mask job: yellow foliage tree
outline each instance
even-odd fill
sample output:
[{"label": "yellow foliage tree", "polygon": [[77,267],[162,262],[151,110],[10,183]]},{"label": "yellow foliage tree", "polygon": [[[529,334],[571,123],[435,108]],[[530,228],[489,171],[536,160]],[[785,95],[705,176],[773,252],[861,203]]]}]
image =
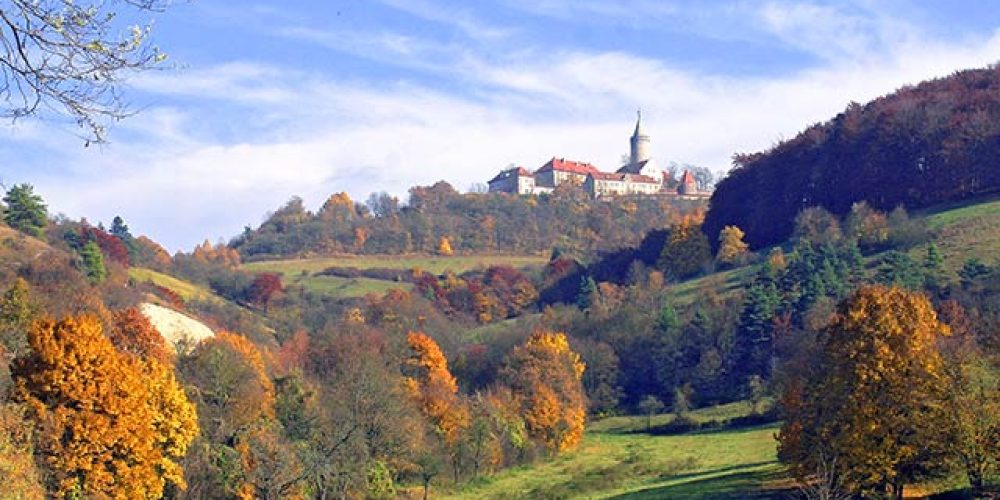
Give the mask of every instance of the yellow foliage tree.
[{"label": "yellow foliage tree", "polygon": [[783,397],[786,420],[779,434],[779,457],[793,465],[793,471],[804,480],[835,466],[832,477],[836,477],[839,485],[853,494],[902,498],[904,485],[924,473],[941,467],[946,453],[947,416],[943,409],[947,390],[947,382],[937,342],[940,336],[949,334],[949,327],[939,322],[928,299],[920,294],[893,287],[867,286],[860,289],[842,304],[833,322],[824,332],[825,344],[818,367],[803,386],[793,387]]},{"label": "yellow foliage tree", "polygon": [[542,441],[551,452],[570,450],[577,445],[582,437],[586,414],[586,400],[581,382],[585,367],[578,354],[571,350],[566,334],[538,329],[523,345],[514,348],[507,357],[500,376],[511,388],[519,402],[529,435]]},{"label": "yellow foliage tree", "polygon": [[438,254],[444,256],[451,256],[454,254],[449,237],[441,237],[438,246]]},{"label": "yellow foliage tree", "polygon": [[738,263],[741,258],[748,252],[748,246],[743,240],[745,234],[738,226],[725,226],[719,234],[719,241],[720,245],[717,253],[716,258],[720,263],[733,265]]},{"label": "yellow foliage tree", "polygon": [[48,320],[38,322],[28,333],[33,355],[18,361],[13,371],[17,386],[15,398],[25,403],[38,428],[36,449],[53,476],[52,493],[60,497],[77,495],[118,498],[159,498],[167,481],[185,487],[178,462],[197,433],[196,413],[168,367],[153,359],[144,359],[120,353],[103,334],[101,323],[93,316],[85,315],[56,322]]},{"label": "yellow foliage tree", "polygon": [[422,332],[410,332],[406,338],[412,354],[405,362],[404,370],[407,375],[406,383],[425,414],[432,422],[446,444],[452,445],[458,442],[462,432],[469,424],[469,412],[467,407],[459,396],[457,382],[448,369],[447,360],[435,341]]}]

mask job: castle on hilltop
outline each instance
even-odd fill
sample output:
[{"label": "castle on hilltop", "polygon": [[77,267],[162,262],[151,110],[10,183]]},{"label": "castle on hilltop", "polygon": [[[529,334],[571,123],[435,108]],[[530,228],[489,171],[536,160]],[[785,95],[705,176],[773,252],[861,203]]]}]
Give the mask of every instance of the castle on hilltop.
[{"label": "castle on hilltop", "polygon": [[578,162],[554,157],[533,173],[523,167],[515,167],[504,170],[488,182],[490,192],[501,192],[525,195],[549,194],[558,186],[565,184],[580,186],[593,197],[600,198],[629,195],[660,196],[674,196],[686,199],[701,199],[709,197],[710,193],[699,191],[693,175],[685,169],[677,186],[673,189],[673,179],[665,172],[658,168],[650,153],[650,136],[644,132],[641,113],[639,111],[634,131],[630,139],[630,153],[628,162],[612,173],[602,171],[590,163]]}]

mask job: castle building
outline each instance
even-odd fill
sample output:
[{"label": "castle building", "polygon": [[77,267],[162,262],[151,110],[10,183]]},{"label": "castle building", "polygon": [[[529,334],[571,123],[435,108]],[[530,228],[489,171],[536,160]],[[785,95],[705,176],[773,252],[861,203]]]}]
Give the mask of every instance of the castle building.
[{"label": "castle building", "polygon": [[662,188],[662,181],[646,175],[625,173],[612,173],[598,172],[589,174],[583,186],[586,191],[596,198],[626,195],[651,195],[659,193]]},{"label": "castle building", "polygon": [[488,192],[504,192],[522,194],[535,194],[535,177],[531,172],[522,167],[516,167],[502,171],[496,176],[488,182]]},{"label": "castle building", "polygon": [[588,163],[569,161],[564,158],[553,158],[535,172],[535,184],[542,187],[553,188],[565,183],[571,183],[578,186],[582,186],[585,182],[588,175],[601,172],[598,168]]},{"label": "castle building", "polygon": [[689,200],[707,199],[711,197],[711,193],[699,190],[695,176],[688,170],[684,170],[679,183],[676,189],[676,196],[682,199]]},{"label": "castle building", "polygon": [[644,130],[641,114],[639,110],[633,134],[630,138],[630,153],[628,163],[622,166],[615,173],[604,172],[589,163],[572,161],[554,157],[533,173],[522,167],[510,168],[501,172],[488,182],[490,192],[501,192],[525,195],[546,193],[563,184],[580,186],[593,197],[598,198],[632,195],[678,197],[685,199],[700,199],[710,197],[709,193],[699,192],[693,175],[686,169],[676,190],[672,188],[673,182],[668,175],[657,167],[650,151],[650,137]]}]

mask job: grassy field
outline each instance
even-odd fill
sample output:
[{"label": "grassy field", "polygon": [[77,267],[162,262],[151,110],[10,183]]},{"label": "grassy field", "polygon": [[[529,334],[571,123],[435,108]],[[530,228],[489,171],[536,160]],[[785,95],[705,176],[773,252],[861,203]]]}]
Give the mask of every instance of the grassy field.
[{"label": "grassy field", "polygon": [[206,288],[150,269],[134,267],[129,269],[129,277],[137,282],[151,282],[157,285],[168,289],[176,293],[185,301],[193,300],[206,301],[222,301],[222,299]]},{"label": "grassy field", "polygon": [[408,271],[417,268],[427,272],[438,274],[448,270],[458,273],[493,265],[509,265],[516,267],[545,264],[547,258],[540,256],[494,256],[488,255],[443,257],[439,256],[413,255],[360,255],[302,259],[271,260],[246,263],[242,267],[249,271],[265,271],[291,275],[300,274],[304,271],[310,274],[332,267],[341,267],[361,269],[381,268],[396,269]]},{"label": "grassy field", "polygon": [[[486,498],[618,498],[622,499],[685,498],[783,498],[793,486],[776,458],[775,425],[706,431],[674,436],[655,436],[632,432],[645,426],[643,417],[615,417],[591,423],[579,449],[547,462],[513,469],[473,482],[458,490],[436,492],[438,497],[461,499]],[[693,417],[703,420],[728,417],[746,412],[746,406],[737,404],[696,411]],[[654,424],[667,422],[671,416],[661,415],[654,418]]]},{"label": "grassy field", "polygon": [[[926,214],[927,225],[935,234],[935,241],[945,260],[945,268],[952,271],[958,270],[968,258],[977,257],[987,264],[994,264],[1000,253],[1000,198],[989,201],[979,201],[963,205],[944,207]],[[915,249],[912,256],[922,263],[926,250],[922,246]]]},{"label": "grassy field", "polygon": [[509,265],[516,267],[545,264],[546,258],[539,256],[458,256],[448,257],[417,255],[406,255],[402,256],[347,256],[305,259],[290,259],[252,262],[243,265],[243,269],[253,272],[274,272],[282,275],[285,285],[298,285],[315,292],[337,297],[359,297],[371,293],[381,294],[393,288],[410,289],[408,283],[364,278],[344,278],[328,276],[315,276],[316,273],[331,267],[340,267],[362,269],[383,268],[407,271],[418,268],[424,271],[439,274],[448,270],[459,273],[492,265]]}]

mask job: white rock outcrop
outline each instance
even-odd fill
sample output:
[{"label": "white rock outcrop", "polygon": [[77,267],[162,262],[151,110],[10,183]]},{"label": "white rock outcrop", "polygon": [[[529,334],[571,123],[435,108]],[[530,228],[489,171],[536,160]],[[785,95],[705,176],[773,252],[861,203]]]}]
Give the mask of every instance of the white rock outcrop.
[{"label": "white rock outcrop", "polygon": [[140,307],[141,311],[149,320],[170,346],[176,350],[183,348],[191,348],[203,340],[214,336],[213,330],[203,323],[171,309],[151,303],[143,303]]}]

